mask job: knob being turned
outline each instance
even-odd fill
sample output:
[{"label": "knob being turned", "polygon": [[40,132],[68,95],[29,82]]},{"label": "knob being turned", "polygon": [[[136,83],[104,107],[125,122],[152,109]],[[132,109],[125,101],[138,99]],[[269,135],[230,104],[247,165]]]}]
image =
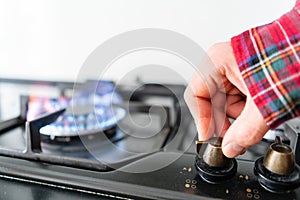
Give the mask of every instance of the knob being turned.
[{"label": "knob being turned", "polygon": [[236,173],[237,169],[237,164],[235,158],[228,158],[223,154],[221,146],[222,144],[222,138],[218,137],[214,137],[206,141],[197,141],[196,146],[197,154],[195,162],[196,169],[198,170],[198,173],[203,180],[210,183],[219,183],[228,180],[233,177]]},{"label": "knob being turned", "polygon": [[219,168],[226,166],[226,163],[227,165],[229,160],[222,152],[221,144],[222,142],[222,138],[214,138],[210,139],[205,148],[202,156],[205,163],[212,167],[221,167]]}]

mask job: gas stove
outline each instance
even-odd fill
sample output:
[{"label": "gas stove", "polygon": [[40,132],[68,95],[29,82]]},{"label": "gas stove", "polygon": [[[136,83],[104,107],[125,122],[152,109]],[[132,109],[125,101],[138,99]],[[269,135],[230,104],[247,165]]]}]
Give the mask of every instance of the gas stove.
[{"label": "gas stove", "polygon": [[[80,83],[37,81],[1,79],[0,84],[0,191],[0,199],[128,199],[300,199],[300,189],[294,189],[287,192],[278,193],[269,191],[258,182],[258,175],[253,172],[258,159],[264,156],[272,143],[272,137],[264,140],[252,147],[244,154],[236,158],[236,168],[234,173],[221,182],[210,182],[201,177],[197,163],[198,153],[195,143],[197,135],[193,120],[183,99],[184,86],[172,84],[141,84],[137,86],[120,85],[116,86],[110,81],[88,81]],[[282,134],[283,142],[289,144],[295,153],[296,164],[300,163],[298,136],[300,125],[300,119],[295,119],[283,125],[274,132]]]}]

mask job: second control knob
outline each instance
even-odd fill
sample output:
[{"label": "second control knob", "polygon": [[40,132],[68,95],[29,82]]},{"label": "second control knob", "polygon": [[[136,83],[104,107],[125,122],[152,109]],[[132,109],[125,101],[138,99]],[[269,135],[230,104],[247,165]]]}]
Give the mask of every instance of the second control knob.
[{"label": "second control knob", "polygon": [[282,175],[287,175],[293,172],[293,171],[295,167],[295,161],[292,149],[287,145],[282,143],[281,139],[278,137],[276,137],[275,143],[274,143],[270,146],[268,151],[263,160],[263,165],[270,171],[277,174]]},{"label": "second control knob", "polygon": [[280,137],[276,137],[275,143],[271,144],[267,153],[264,157],[259,158],[255,163],[254,173],[257,175],[260,185],[269,191],[279,193],[283,193],[288,192],[300,186],[300,170],[299,166],[295,162],[294,155],[292,149],[289,145],[282,143]]}]

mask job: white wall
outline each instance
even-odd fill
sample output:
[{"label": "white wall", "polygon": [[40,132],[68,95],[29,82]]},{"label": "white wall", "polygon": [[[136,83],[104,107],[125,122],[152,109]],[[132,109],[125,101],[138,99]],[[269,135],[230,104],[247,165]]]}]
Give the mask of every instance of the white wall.
[{"label": "white wall", "polygon": [[194,40],[205,49],[215,42],[226,40],[248,28],[270,22],[291,9],[295,1],[275,0],[168,0],[50,0],[26,0],[22,1],[12,0],[0,0],[0,77],[61,80],[74,81],[83,62],[92,51],[103,42],[113,36],[129,30],[147,27],[169,29],[183,34]]}]

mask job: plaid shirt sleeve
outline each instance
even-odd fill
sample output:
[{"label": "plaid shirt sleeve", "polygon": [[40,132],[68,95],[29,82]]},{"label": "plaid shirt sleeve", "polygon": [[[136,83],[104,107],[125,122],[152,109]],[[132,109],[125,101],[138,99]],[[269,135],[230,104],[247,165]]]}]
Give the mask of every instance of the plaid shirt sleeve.
[{"label": "plaid shirt sleeve", "polygon": [[294,117],[300,116],[300,0],[297,0],[295,7],[289,12],[284,15],[277,20],[269,24],[248,30],[239,35],[232,38],[231,42],[236,60],[243,78],[254,101],[270,128],[275,128],[282,123]]}]

